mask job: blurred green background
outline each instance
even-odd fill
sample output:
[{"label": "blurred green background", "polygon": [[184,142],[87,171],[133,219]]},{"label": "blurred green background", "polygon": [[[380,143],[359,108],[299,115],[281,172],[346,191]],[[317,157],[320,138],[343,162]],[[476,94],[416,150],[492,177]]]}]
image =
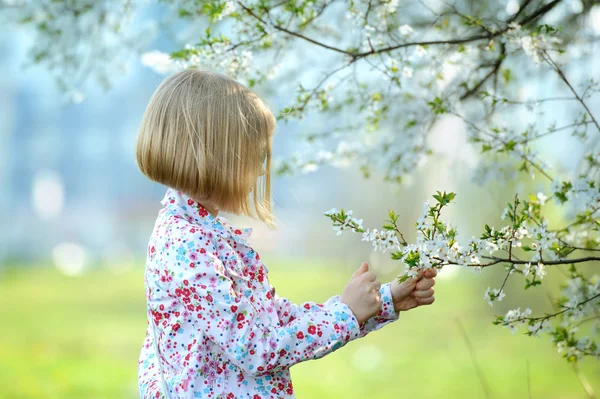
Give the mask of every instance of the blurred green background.
[{"label": "blurred green background", "polygon": [[[485,398],[484,383],[493,398],[582,398],[587,397],[573,366],[560,357],[546,339],[531,338],[491,325],[492,314],[506,310],[512,303],[500,303],[491,309],[481,298],[484,287],[481,277],[469,271],[460,270],[460,278],[438,276],[435,306],[402,313],[396,323],[352,342],[321,360],[304,362],[291,368],[297,398]],[[135,398],[137,394],[136,373],[137,358],[146,327],[142,259],[133,268],[118,273],[101,267],[78,277],[65,276],[52,267],[23,269],[16,266],[4,269],[0,281],[0,387],[0,398],[97,399]],[[352,270],[329,262],[306,261],[294,264],[280,259],[266,259],[269,269],[269,279],[279,294],[297,302],[308,300],[322,301],[341,291]],[[588,358],[579,368],[596,392],[600,391],[600,364]],[[541,292],[529,298],[542,308],[550,304]],[[389,281],[394,275],[380,274],[380,282]]]}]

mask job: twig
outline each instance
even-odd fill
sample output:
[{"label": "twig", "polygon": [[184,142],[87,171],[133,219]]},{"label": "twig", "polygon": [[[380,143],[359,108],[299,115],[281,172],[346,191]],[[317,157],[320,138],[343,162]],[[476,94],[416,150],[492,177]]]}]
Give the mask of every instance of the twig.
[{"label": "twig", "polygon": [[564,73],[561,69],[550,56],[546,50],[542,50],[545,56],[544,59],[548,62],[559,76],[564,83],[566,84],[577,99],[585,109],[592,120],[596,126],[600,133],[600,126],[594,117],[592,113],[585,102],[582,97],[580,97],[566,77]]}]

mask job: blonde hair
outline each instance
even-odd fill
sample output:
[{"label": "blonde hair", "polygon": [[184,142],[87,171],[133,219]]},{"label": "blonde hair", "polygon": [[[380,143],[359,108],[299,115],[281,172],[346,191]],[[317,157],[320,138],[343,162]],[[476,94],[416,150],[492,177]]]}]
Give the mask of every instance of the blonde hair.
[{"label": "blonde hair", "polygon": [[250,204],[250,192],[253,198],[254,210],[258,218],[273,227],[270,193],[271,141],[276,123],[274,116],[262,99],[248,88],[225,75],[190,68],[171,75],[162,82],[152,96],[146,109],[138,135],[136,154],[138,166],[147,177],[154,181],[181,191],[202,204],[216,209],[254,217]]}]

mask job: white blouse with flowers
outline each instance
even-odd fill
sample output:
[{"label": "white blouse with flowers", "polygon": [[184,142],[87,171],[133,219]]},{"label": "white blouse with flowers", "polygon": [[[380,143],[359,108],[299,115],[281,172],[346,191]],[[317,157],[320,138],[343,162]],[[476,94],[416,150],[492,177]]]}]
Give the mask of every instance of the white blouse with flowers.
[{"label": "white blouse with flowers", "polygon": [[278,295],[269,283],[267,268],[247,241],[252,229],[238,229],[230,226],[225,218],[212,216],[207,210],[184,194],[168,188],[149,243],[145,273],[145,284],[149,322],[138,363],[139,394],[141,398],[243,398],[254,399],[277,398],[295,398],[289,368],[295,364],[327,355],[354,339],[362,337],[398,319],[399,314],[394,311],[389,283],[381,285],[382,308],[379,314],[360,325],[349,307],[335,295],[322,304],[307,302],[297,305]]}]

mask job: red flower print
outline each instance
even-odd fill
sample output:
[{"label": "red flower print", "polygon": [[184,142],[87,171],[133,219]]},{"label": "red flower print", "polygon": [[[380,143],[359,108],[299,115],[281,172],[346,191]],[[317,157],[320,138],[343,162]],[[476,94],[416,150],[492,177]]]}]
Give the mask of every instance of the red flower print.
[{"label": "red flower print", "polygon": [[191,228],[190,231],[190,233],[194,233],[197,231],[193,228]]},{"label": "red flower print", "polygon": [[317,334],[320,338],[322,335],[322,331],[318,331]]},{"label": "red flower print", "polygon": [[271,392],[275,394],[276,393],[277,393],[276,387],[275,389],[274,386],[271,390]]},{"label": "red flower print", "polygon": [[252,349],[248,352],[252,355],[253,355],[257,352],[253,349]]},{"label": "red flower print", "polygon": [[244,320],[245,317],[243,313],[238,313],[237,317],[236,318],[236,319],[239,323],[240,321]]},{"label": "red flower print", "polygon": [[230,392],[227,396],[228,399],[232,399],[234,398],[234,394]]},{"label": "red flower print", "polygon": [[188,310],[193,311],[195,307],[194,306],[193,304],[189,304],[188,306]]},{"label": "red flower print", "polygon": [[291,388],[287,388],[286,391],[287,394],[292,395],[293,393],[293,389]]},{"label": "red flower print", "polygon": [[262,399],[260,395],[256,394],[253,396],[253,399]]},{"label": "red flower print", "polygon": [[151,253],[155,253],[155,246],[152,246],[150,250]]},{"label": "red flower print", "polygon": [[206,295],[206,299],[210,302],[213,302],[213,296],[212,298],[211,294],[207,294],[209,295]]},{"label": "red flower print", "polygon": [[176,296],[181,296],[182,294],[182,290],[180,288],[176,288],[175,290]]},{"label": "red flower print", "polygon": [[184,278],[183,283],[186,287],[187,286],[189,285],[189,281],[185,279]]},{"label": "red flower print", "polygon": [[191,262],[189,265],[190,268],[195,268],[195,266],[196,266],[194,262]]},{"label": "red flower print", "polygon": [[297,334],[297,338],[299,339],[303,339],[304,337],[304,335],[302,331],[299,331]]},{"label": "red flower print", "polygon": [[173,331],[176,332],[180,329],[180,324],[177,323],[173,325],[172,328]]},{"label": "red flower print", "polygon": [[236,229],[235,232],[235,234],[241,235],[242,233],[243,232],[239,229]]},{"label": "red flower print", "polygon": [[232,305],[231,307],[231,311],[234,313],[237,311],[238,307],[236,305]]},{"label": "red flower print", "polygon": [[191,290],[190,292],[189,288],[185,288],[181,291],[183,291],[183,294],[187,297],[189,297],[191,294]]},{"label": "red flower print", "polygon": [[310,310],[311,307],[310,304],[306,303],[304,306],[305,309]]},{"label": "red flower print", "polygon": [[203,217],[206,217],[208,215],[208,211],[203,207],[200,207],[199,211],[199,215]]},{"label": "red flower print", "polygon": [[312,325],[308,327],[308,331],[309,333],[314,335],[316,332],[316,327],[313,325]]},{"label": "red flower print", "polygon": [[160,310],[163,311],[164,311],[164,304],[160,304],[159,307]]},{"label": "red flower print", "polygon": [[200,251],[201,254],[206,254],[206,250],[203,248],[201,248]]},{"label": "red flower print", "polygon": [[285,385],[283,383],[279,382],[278,384],[278,388],[281,392],[285,387]]},{"label": "red flower print", "polygon": [[280,353],[279,351],[280,356],[285,356],[287,353],[285,349],[281,349]]},{"label": "red flower print", "polygon": [[243,324],[242,323],[238,323],[237,327],[238,329],[242,329],[243,328]]}]

